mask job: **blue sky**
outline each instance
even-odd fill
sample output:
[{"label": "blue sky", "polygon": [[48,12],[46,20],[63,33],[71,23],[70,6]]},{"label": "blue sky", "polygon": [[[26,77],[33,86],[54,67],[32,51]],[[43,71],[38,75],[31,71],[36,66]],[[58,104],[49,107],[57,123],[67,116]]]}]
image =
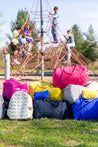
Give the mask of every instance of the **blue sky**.
[{"label": "blue sky", "polygon": [[[58,6],[59,7],[60,17],[60,22],[59,26],[61,31],[65,33],[69,29],[74,25],[72,24],[77,24],[80,28],[82,32],[87,32],[89,25],[92,24],[96,35],[96,38],[98,38],[98,0],[48,0],[51,9],[52,11],[54,6]],[[20,10],[26,8],[27,8],[28,11],[30,11],[33,4],[34,0],[19,0],[15,1],[11,0],[5,1],[7,0],[2,0],[0,3],[0,14],[1,12],[3,16],[2,19],[0,17],[0,23],[3,19],[4,24],[0,28],[1,31],[0,32],[2,34],[1,37],[4,38],[1,42],[0,40],[0,47],[2,47],[4,46],[7,39],[5,35],[5,33],[7,33],[11,34],[10,28],[10,24],[13,19],[13,22],[16,18],[19,9]],[[37,0],[36,0],[34,1],[39,1]],[[42,1],[45,2],[45,0]]]}]

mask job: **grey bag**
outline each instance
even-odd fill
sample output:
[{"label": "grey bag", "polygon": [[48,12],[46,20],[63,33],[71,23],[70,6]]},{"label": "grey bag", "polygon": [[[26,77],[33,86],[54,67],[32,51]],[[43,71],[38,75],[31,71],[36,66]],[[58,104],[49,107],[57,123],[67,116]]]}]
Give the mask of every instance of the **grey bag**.
[{"label": "grey bag", "polygon": [[78,85],[73,85],[72,84],[68,85],[68,86],[64,88],[64,99],[66,100],[71,104],[73,104],[77,99],[81,98],[83,89],[87,89],[85,87]]},{"label": "grey bag", "polygon": [[41,118],[45,117],[49,118],[64,119],[68,118],[69,114],[69,108],[68,110],[69,106],[68,101],[64,100],[60,101],[51,101],[48,99],[43,99],[41,100],[34,100],[34,118]]},{"label": "grey bag", "polygon": [[0,95],[0,119],[4,119],[6,114],[7,109],[6,109],[3,97]]}]

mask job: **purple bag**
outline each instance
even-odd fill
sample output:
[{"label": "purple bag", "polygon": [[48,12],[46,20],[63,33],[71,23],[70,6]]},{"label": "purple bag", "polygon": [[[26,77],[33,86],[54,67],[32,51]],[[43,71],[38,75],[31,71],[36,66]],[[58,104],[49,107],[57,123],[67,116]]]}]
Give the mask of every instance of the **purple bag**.
[{"label": "purple bag", "polygon": [[3,84],[3,94],[2,94],[4,98],[5,96],[5,98],[10,100],[12,95],[17,91],[21,91],[21,90],[27,93],[29,93],[28,88],[28,87],[27,83],[23,83],[23,84],[18,81],[14,79],[8,79],[10,80],[5,80]]}]

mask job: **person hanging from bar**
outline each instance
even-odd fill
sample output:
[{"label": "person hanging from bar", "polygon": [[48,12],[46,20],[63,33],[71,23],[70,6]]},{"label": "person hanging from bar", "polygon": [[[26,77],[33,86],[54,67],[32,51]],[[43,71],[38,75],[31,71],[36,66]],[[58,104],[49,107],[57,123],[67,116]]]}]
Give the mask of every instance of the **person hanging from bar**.
[{"label": "person hanging from bar", "polygon": [[75,47],[74,34],[70,31],[72,30],[68,30],[67,33],[68,34],[63,34],[63,35],[66,39],[68,41],[67,46],[68,47],[67,50],[67,62],[66,60],[67,64],[70,64],[70,61],[71,51],[73,47]]},{"label": "person hanging from bar", "polygon": [[54,8],[54,13],[53,15],[50,11],[49,16],[49,17],[53,18],[52,23],[52,31],[53,41],[54,39],[53,43],[58,43],[57,35],[57,31],[59,22],[59,14],[58,7],[56,5]]}]

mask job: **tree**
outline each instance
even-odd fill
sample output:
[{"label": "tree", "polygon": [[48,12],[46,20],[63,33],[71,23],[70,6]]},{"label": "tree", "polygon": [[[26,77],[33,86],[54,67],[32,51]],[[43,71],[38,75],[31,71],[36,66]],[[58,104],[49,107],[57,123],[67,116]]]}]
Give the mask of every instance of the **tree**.
[{"label": "tree", "polygon": [[[28,15],[28,10],[27,12],[26,7],[23,11],[23,9],[18,11],[16,18],[16,20],[15,21],[11,21],[11,31],[13,34],[13,31],[19,27],[21,28],[23,24],[24,24],[26,20]],[[12,35],[7,34],[6,35],[11,42],[12,37],[10,36]],[[11,46],[9,46],[9,51],[12,56],[13,54],[13,53],[11,49]]]},{"label": "tree", "polygon": [[[26,20],[28,15],[28,10],[27,12],[26,7],[23,11],[23,9],[18,11],[17,16],[15,21],[11,21],[11,32],[12,32],[19,27],[21,28],[24,24]],[[6,35],[10,41],[12,39],[11,35],[7,34]]]},{"label": "tree", "polygon": [[28,10],[27,12],[26,7],[24,10],[22,9],[18,11],[17,16],[15,22],[13,20],[11,23],[11,29],[12,33],[17,27],[22,27],[22,24],[23,26],[26,20],[28,15]]},{"label": "tree", "polygon": [[72,31],[74,34],[75,44],[75,48],[82,53],[83,52],[82,47],[82,45],[84,41],[83,34],[80,29],[78,25],[76,24],[75,23],[72,27]]},{"label": "tree", "polygon": [[98,56],[96,48],[97,48],[97,44],[94,31],[92,25],[89,26],[88,31],[87,33],[82,33],[78,25],[76,24],[72,26],[72,32],[74,33],[75,43],[75,48],[86,57],[93,61],[95,61]]},{"label": "tree", "polygon": [[[11,21],[11,28],[12,34],[14,30],[18,28],[21,28],[25,23],[27,19],[28,15],[28,10],[27,12],[26,7],[23,11],[23,9],[18,11],[17,16],[15,21]],[[32,24],[34,26],[34,23],[28,19],[27,24],[29,24],[31,30],[32,38],[37,39],[37,37],[34,33],[34,28],[32,30]],[[10,41],[12,38],[9,34],[8,34],[6,34]],[[9,45],[9,50],[12,55],[12,52],[10,47]],[[36,44],[37,43],[33,44],[36,45]],[[34,50],[33,48],[32,50]]]},{"label": "tree", "polygon": [[97,60],[95,59],[98,58],[98,54],[96,48],[97,50],[97,45],[95,33],[92,25],[90,25],[88,29],[88,32],[86,33],[84,33],[85,38],[86,38],[83,44],[83,48],[85,48],[84,56],[85,56],[91,60],[93,61]]}]

